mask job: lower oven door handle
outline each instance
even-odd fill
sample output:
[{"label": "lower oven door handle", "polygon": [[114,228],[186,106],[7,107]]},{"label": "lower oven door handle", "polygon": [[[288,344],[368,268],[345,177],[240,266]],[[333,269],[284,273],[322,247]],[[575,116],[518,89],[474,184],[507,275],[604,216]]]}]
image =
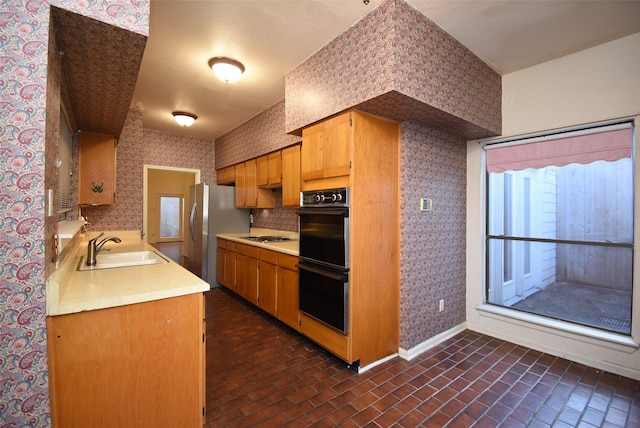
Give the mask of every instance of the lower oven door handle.
[{"label": "lower oven door handle", "polygon": [[336,273],[322,269],[315,268],[307,264],[300,263],[295,266],[299,269],[305,270],[323,276],[340,281],[347,282],[348,276],[344,274]]}]

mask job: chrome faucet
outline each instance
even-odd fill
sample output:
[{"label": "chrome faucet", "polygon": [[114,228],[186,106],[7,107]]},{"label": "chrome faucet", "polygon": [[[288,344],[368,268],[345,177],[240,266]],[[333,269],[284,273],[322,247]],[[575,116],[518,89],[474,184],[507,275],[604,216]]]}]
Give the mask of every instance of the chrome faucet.
[{"label": "chrome faucet", "polygon": [[111,236],[105,238],[98,243],[96,243],[99,238],[105,234],[102,231],[99,235],[89,241],[87,251],[86,266],[94,266],[96,263],[96,257],[106,242],[111,241],[116,243],[120,243],[121,239],[117,237]]}]

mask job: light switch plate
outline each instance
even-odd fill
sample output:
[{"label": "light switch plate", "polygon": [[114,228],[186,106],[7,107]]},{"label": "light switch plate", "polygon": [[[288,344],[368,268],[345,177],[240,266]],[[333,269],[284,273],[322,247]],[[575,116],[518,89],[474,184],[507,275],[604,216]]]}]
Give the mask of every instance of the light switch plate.
[{"label": "light switch plate", "polygon": [[428,211],[426,212],[432,211],[432,199],[428,198],[420,198],[420,211]]}]

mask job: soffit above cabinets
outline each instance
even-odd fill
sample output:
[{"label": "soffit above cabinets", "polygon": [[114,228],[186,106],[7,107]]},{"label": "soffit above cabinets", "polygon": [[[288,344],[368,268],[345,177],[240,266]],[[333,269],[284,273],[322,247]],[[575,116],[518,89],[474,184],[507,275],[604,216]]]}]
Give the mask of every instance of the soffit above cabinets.
[{"label": "soffit above cabinets", "polygon": [[74,131],[83,130],[119,136],[124,124],[131,102],[147,38],[146,36],[59,8],[51,7],[51,16],[61,57],[62,69],[61,98],[67,109]]}]

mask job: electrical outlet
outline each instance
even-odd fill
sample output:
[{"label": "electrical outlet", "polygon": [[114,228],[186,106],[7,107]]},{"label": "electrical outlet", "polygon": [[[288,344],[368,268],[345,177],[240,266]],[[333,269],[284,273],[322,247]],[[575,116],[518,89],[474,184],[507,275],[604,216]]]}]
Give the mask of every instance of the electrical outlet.
[{"label": "electrical outlet", "polygon": [[439,302],[439,312],[445,311],[444,310],[444,299],[440,299]]}]

